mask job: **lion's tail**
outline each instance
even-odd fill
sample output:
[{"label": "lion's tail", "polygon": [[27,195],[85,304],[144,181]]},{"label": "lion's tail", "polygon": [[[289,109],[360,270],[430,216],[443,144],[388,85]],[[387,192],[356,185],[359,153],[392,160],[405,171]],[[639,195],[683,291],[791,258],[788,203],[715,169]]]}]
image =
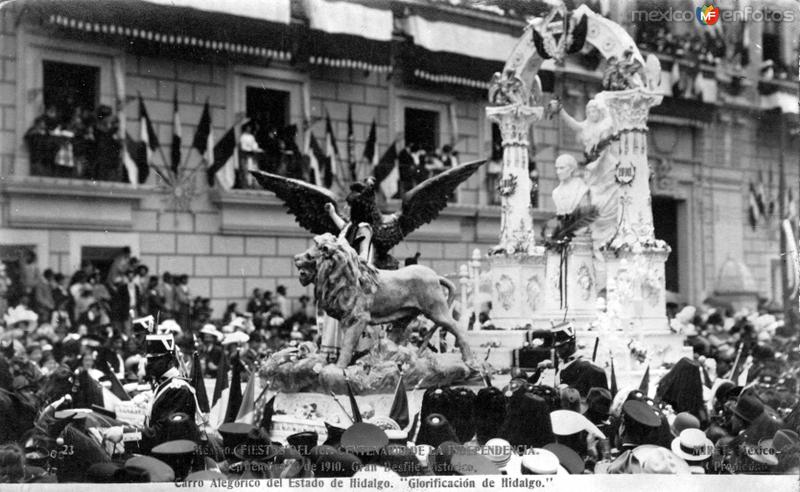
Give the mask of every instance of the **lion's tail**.
[{"label": "lion's tail", "polygon": [[439,277],[439,283],[448,290],[448,306],[452,306],[457,294],[456,287],[454,283],[448,279],[444,277]]}]

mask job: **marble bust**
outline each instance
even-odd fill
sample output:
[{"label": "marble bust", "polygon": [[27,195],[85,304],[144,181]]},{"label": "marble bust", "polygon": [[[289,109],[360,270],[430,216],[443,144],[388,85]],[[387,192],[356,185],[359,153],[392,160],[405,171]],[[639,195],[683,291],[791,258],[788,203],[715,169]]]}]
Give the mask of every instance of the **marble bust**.
[{"label": "marble bust", "polygon": [[559,184],[552,192],[552,197],[555,204],[557,216],[564,216],[573,213],[578,207],[587,195],[589,188],[582,178],[573,175],[578,167],[577,161],[572,155],[566,154],[562,154],[555,160],[555,169]]}]

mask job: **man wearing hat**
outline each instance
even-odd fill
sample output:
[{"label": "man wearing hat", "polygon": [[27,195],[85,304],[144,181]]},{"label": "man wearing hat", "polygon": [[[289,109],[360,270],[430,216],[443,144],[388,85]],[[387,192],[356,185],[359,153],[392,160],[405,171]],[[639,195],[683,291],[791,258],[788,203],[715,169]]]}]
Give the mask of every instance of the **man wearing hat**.
[{"label": "man wearing hat", "polygon": [[640,445],[647,444],[657,444],[658,438],[658,430],[661,424],[661,419],[657,411],[644,402],[636,400],[628,400],[622,407],[622,417],[618,432],[620,442],[619,449],[623,451],[632,449]]},{"label": "man wearing hat", "polygon": [[143,433],[143,445],[148,449],[161,443],[162,430],[167,423],[168,416],[176,412],[181,412],[194,417],[198,409],[195,393],[188,380],[182,377],[179,371],[174,338],[172,334],[146,335],[146,363],[145,370],[147,379],[151,381],[154,393],[148,414],[147,427]]},{"label": "man wearing hat", "polygon": [[203,344],[201,350],[201,357],[204,363],[204,373],[206,377],[214,378],[217,374],[217,369],[222,357],[223,351],[221,344],[224,337],[223,333],[218,330],[215,325],[208,323],[200,331],[203,340]]}]

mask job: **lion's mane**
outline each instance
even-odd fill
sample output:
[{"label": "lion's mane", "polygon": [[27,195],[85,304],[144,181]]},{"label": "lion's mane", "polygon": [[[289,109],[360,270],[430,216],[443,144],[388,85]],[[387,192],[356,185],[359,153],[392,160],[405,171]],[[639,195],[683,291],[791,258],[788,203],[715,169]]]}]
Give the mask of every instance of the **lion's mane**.
[{"label": "lion's mane", "polygon": [[369,310],[373,296],[377,289],[377,270],[363,259],[359,257],[357,253],[350,245],[330,234],[324,234],[314,238],[317,252],[316,267],[315,295],[317,300],[328,315],[340,320],[350,315],[357,315],[362,312]]}]

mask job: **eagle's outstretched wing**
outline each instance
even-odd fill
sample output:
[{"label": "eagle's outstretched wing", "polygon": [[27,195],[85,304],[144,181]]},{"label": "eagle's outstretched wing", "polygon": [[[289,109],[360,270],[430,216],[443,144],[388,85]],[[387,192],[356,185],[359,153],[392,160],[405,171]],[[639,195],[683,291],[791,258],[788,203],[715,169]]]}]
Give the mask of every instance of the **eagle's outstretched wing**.
[{"label": "eagle's outstretched wing", "polygon": [[375,235],[374,241],[379,249],[387,251],[402,241],[404,237],[420,227],[434,220],[448,204],[448,199],[460,184],[473,175],[487,160],[479,160],[454,167],[432,178],[426,180],[404,194],[401,211],[391,215],[382,224]]},{"label": "eagle's outstretched wing", "polygon": [[337,205],[339,198],[330,190],[299,180],[259,171],[250,171],[263,188],[273,192],[278,198],[282,200],[289,213],[295,216],[295,220],[300,226],[314,234],[322,234],[326,233],[339,234],[339,229],[324,209],[325,204],[329,202]]}]

